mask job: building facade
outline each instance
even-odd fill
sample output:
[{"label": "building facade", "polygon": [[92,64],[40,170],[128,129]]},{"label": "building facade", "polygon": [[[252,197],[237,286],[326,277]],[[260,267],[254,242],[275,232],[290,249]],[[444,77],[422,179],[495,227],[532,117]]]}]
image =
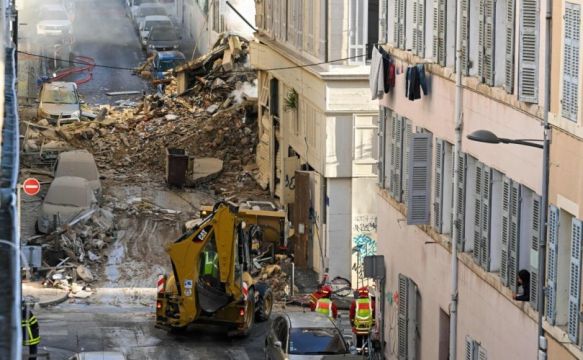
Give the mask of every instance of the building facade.
[{"label": "building facade", "polygon": [[[484,129],[509,139],[542,139],[545,57],[545,2],[534,0],[461,0],[463,93],[462,142],[459,157],[454,152],[456,128],[455,77],[456,0],[421,1],[386,0],[379,3],[379,36],[395,67],[395,87],[379,101],[378,253],[384,255],[386,267],[386,298],[383,319],[387,343],[386,354],[389,359],[448,359],[450,334],[451,276],[451,244],[454,240],[459,250],[458,260],[457,357],[469,359],[537,359],[537,311],[544,311],[549,360],[582,358],[579,319],[580,308],[581,262],[581,180],[580,115],[577,90],[580,84],[579,33],[581,19],[578,5],[564,2],[555,3],[553,11],[553,24],[553,48],[551,177],[547,261],[547,295],[544,309],[537,309],[538,250],[541,215],[542,150],[525,146],[484,144],[468,140],[466,136],[476,130]],[[514,294],[523,291],[517,277],[521,269],[529,272],[530,301],[515,301]],[[454,225],[459,230],[457,238],[451,239]],[[454,162],[458,162],[460,171],[454,174]],[[420,98],[411,95],[411,89],[420,93]],[[461,221],[453,224],[454,213]],[[454,189],[454,176],[458,181],[458,189]]]},{"label": "building facade", "polygon": [[273,0],[256,0],[256,22],[258,30],[251,45],[251,63],[258,71],[259,131],[260,142],[257,148],[257,164],[259,168],[259,180],[287,210],[295,232],[293,243],[296,265],[311,268],[321,274],[327,267],[331,276],[353,277],[354,285],[362,284],[361,264],[364,256],[376,252],[376,207],[374,203],[377,153],[376,144],[378,105],[371,100],[368,84],[370,52],[366,45],[376,43],[378,34],[378,6],[374,1],[318,0],[312,1],[292,0],[285,2]]}]

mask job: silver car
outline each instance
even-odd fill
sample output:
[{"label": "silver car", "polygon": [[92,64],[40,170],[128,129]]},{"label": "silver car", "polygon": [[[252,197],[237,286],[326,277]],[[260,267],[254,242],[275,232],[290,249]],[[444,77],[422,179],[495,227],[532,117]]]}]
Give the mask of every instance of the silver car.
[{"label": "silver car", "polygon": [[54,177],[57,178],[65,176],[81,177],[88,180],[90,186],[98,199],[101,195],[101,186],[100,175],[94,159],[93,155],[86,150],[74,150],[60,153],[57,159],[55,166]]},{"label": "silver car", "polygon": [[55,178],[51,184],[42,204],[37,220],[37,231],[41,233],[49,233],[55,230],[57,227],[70,222],[77,216],[88,210],[97,206],[97,202],[88,180],[78,177],[63,176]]},{"label": "silver car", "polygon": [[81,106],[82,102],[79,97],[76,84],[72,82],[53,82],[43,84],[40,93],[39,105],[36,116],[40,119],[47,119],[50,124],[65,123],[79,121],[81,114]]},{"label": "silver car", "polygon": [[332,320],[325,316],[314,312],[292,312],[277,316],[271,323],[269,331],[265,340],[265,358],[270,360],[321,359],[325,357],[336,355],[339,357],[350,354],[349,349],[340,331],[335,325]]}]

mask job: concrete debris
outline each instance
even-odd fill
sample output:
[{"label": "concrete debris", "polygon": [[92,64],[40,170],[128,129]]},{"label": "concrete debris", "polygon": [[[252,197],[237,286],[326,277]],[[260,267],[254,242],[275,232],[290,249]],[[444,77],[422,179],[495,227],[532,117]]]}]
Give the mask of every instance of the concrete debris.
[{"label": "concrete debris", "polygon": [[80,266],[77,266],[76,271],[77,275],[84,281],[89,283],[95,280],[91,271],[86,267],[82,265],[78,265]]},{"label": "concrete debris", "polygon": [[290,296],[290,287],[291,279],[289,274],[282,270],[282,268],[289,269],[288,271],[291,271],[291,259],[284,255],[276,255],[277,264],[269,264],[262,267],[259,273],[254,275],[255,280],[268,284],[271,288],[275,300],[284,300]]}]

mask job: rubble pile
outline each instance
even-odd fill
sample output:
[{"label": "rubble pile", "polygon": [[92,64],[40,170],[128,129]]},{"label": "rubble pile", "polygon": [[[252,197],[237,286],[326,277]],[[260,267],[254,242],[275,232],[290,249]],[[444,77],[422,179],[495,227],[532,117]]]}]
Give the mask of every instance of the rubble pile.
[{"label": "rubble pile", "polygon": [[258,273],[254,276],[255,280],[268,284],[272,291],[274,296],[274,299],[278,301],[286,299],[291,295],[290,290],[291,278],[282,268],[286,269],[290,268],[291,259],[284,255],[276,255],[277,263],[263,266]]}]

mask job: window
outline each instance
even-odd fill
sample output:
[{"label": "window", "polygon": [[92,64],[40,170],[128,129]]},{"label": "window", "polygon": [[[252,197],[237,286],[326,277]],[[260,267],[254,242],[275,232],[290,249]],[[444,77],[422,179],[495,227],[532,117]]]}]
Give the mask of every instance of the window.
[{"label": "window", "polygon": [[446,66],[446,61],[447,31],[448,27],[447,20],[448,9],[447,4],[448,0],[433,0],[433,56],[439,65]]},{"label": "window", "polygon": [[487,360],[487,353],[486,349],[482,345],[482,344],[468,336],[466,336],[465,349],[465,360]]},{"label": "window", "polygon": [[435,148],[434,186],[433,199],[433,225],[438,233],[450,234],[453,214],[453,181],[454,177],[453,168],[453,145],[441,139],[436,139]]},{"label": "window", "polygon": [[412,48],[413,53],[421,57],[425,57],[425,34],[426,4],[426,0],[413,0],[412,3],[412,43],[411,50]]},{"label": "window", "polygon": [[473,187],[469,193],[468,199],[474,203],[473,212],[473,226],[471,236],[473,240],[473,253],[474,261],[487,271],[490,269],[490,242],[491,208],[492,172],[491,168],[476,160],[475,167]]},{"label": "window", "polygon": [[353,115],[354,131],[353,154],[353,176],[369,176],[376,173],[377,165],[377,154],[378,146],[376,142],[378,141],[377,134],[378,131],[376,115]]},{"label": "window", "polygon": [[518,75],[518,96],[521,101],[532,103],[537,103],[538,99],[538,50],[539,44],[538,40],[539,36],[538,0],[521,0],[519,28],[519,59],[518,64],[519,68]]},{"label": "window", "polygon": [[571,226],[571,248],[569,294],[568,323],[567,332],[571,341],[574,343],[578,344],[579,338],[580,310],[581,274],[581,247],[583,227],[580,220],[573,218]]},{"label": "window", "polygon": [[302,48],[303,38],[303,8],[304,0],[288,0],[287,5],[288,10],[287,11],[287,41],[288,41],[297,48]]},{"label": "window", "polygon": [[581,15],[580,4],[565,2],[564,25],[563,54],[563,69],[562,92],[561,106],[562,116],[572,121],[577,122],[578,117],[579,103],[578,98],[580,59],[579,55],[580,41],[580,27]]},{"label": "window", "polygon": [[417,359],[418,346],[420,342],[420,333],[418,316],[420,307],[420,298],[417,285],[409,278],[399,273],[399,291],[398,314],[398,356],[399,360]]},{"label": "window", "polygon": [[394,46],[398,48],[405,49],[406,45],[405,41],[406,37],[405,33],[406,29],[406,23],[405,25],[406,17],[406,0],[392,0],[394,5],[393,20],[393,38]]},{"label": "window", "polygon": [[371,58],[373,44],[377,43],[379,38],[379,0],[373,0],[369,1],[361,0],[350,0],[349,17],[350,21],[349,26],[349,55],[351,63],[362,63]]},{"label": "window", "polygon": [[408,207],[407,220],[407,224],[429,224],[429,219],[430,213],[429,209],[430,197],[431,165],[432,155],[432,135],[429,133],[414,133],[411,139],[411,143],[409,148],[408,163],[409,174],[407,203]]},{"label": "window", "polygon": [[453,225],[457,227],[457,236],[455,240],[459,251],[466,251],[465,237],[465,227],[466,205],[466,189],[467,167],[467,157],[465,153],[460,152],[456,160],[458,163],[458,173],[453,175],[458,177],[458,189],[454,189],[458,195],[454,191],[455,203],[454,210],[457,215],[457,223]]},{"label": "window", "polygon": [[506,16],[506,30],[504,66],[505,68],[504,74],[505,78],[504,87],[507,93],[512,94],[514,90],[514,77],[515,61],[514,57],[515,47],[515,9],[516,5],[515,4],[516,0],[507,0],[505,12]]}]

